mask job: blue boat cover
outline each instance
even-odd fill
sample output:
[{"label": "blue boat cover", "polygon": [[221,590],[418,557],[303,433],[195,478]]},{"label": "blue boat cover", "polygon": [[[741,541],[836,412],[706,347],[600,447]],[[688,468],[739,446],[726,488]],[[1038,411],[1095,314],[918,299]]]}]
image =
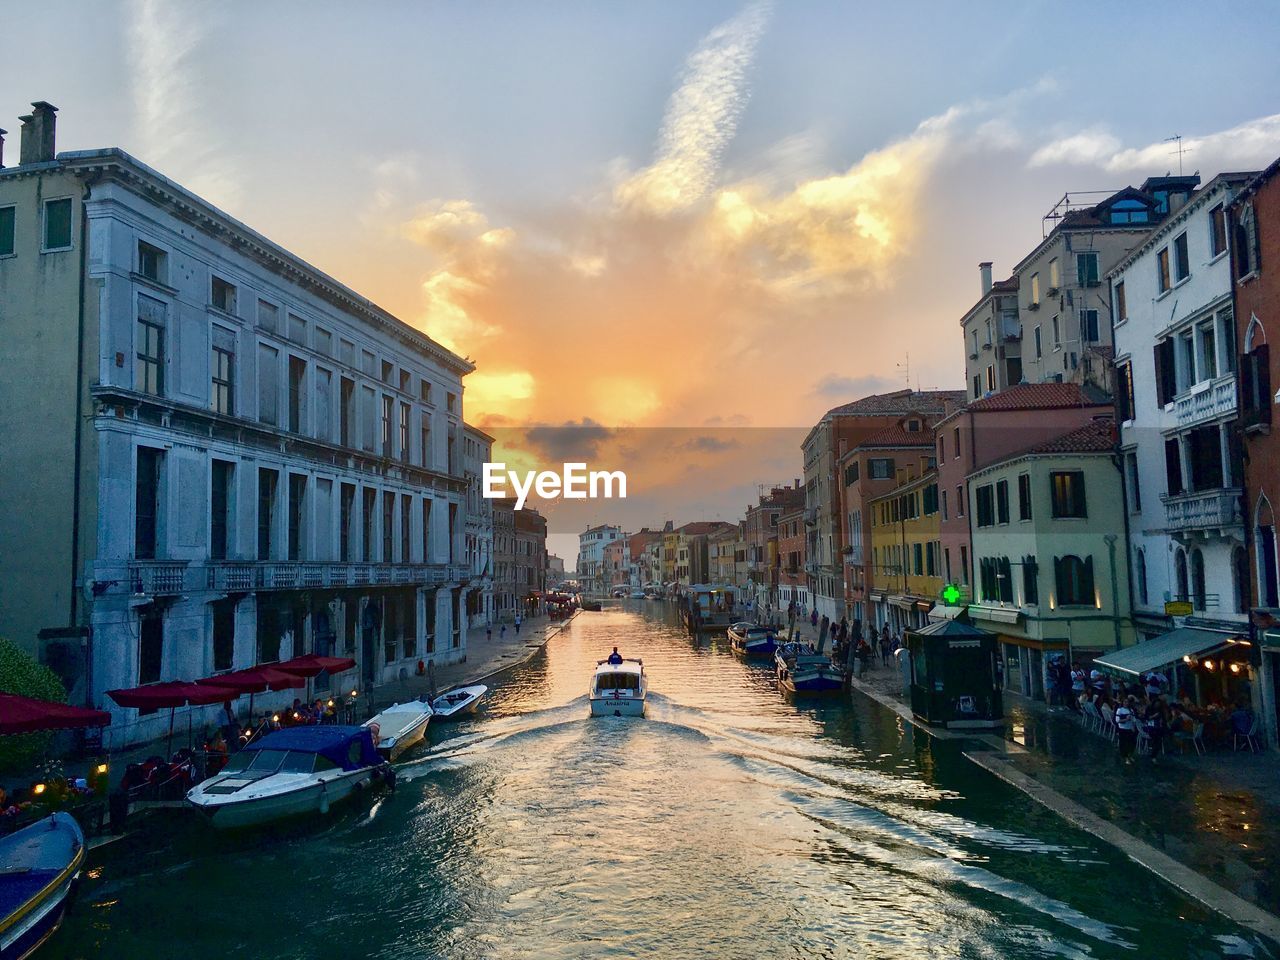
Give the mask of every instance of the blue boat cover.
[{"label": "blue boat cover", "polygon": [[319,754],[347,771],[378,765],[383,762],[374,746],[371,732],[367,727],[330,725],[308,725],[288,728],[270,734],[244,748],[248,750],[283,750]]}]

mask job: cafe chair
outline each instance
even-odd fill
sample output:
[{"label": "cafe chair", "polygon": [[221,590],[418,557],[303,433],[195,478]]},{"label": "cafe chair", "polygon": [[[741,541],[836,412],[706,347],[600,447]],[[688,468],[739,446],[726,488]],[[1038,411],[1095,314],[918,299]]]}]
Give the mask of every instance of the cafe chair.
[{"label": "cafe chair", "polygon": [[1259,752],[1261,748],[1258,736],[1258,722],[1255,716],[1251,721],[1249,730],[1245,733],[1233,733],[1233,751],[1238,751],[1243,748],[1247,748],[1251,752]]},{"label": "cafe chair", "polygon": [[1206,752],[1202,738],[1204,726],[1203,722],[1195,722],[1190,732],[1179,731],[1174,734],[1175,739],[1182,745],[1184,754],[1187,743],[1191,743],[1194,747],[1198,755],[1202,755]]}]

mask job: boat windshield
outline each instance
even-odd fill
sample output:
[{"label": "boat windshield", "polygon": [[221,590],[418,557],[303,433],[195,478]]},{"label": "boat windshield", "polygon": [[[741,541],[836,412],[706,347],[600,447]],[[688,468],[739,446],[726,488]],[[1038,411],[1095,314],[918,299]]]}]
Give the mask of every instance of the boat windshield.
[{"label": "boat windshield", "polygon": [[618,672],[600,674],[597,678],[597,690],[636,689],[639,685],[639,675],[634,673]]},{"label": "boat windshield", "polygon": [[314,768],[316,755],[307,752],[274,750],[246,750],[232,756],[222,770],[222,774],[233,774],[237,773],[260,777],[280,772],[287,773],[311,773]]}]

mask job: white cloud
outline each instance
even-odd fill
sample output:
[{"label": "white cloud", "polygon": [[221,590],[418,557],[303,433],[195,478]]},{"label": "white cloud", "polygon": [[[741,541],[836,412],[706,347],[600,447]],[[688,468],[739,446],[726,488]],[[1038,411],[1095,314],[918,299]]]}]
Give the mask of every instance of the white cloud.
[{"label": "white cloud", "polygon": [[685,209],[705,196],[714,179],[724,149],[733,137],[749,95],[746,78],[771,9],[767,2],[755,2],[710,32],[689,57],[680,83],[668,103],[655,162],[618,185],[614,197],[624,206],[660,215]]},{"label": "white cloud", "polygon": [[[1176,143],[1165,140],[1138,147],[1123,148],[1120,140],[1107,130],[1096,127],[1049,143],[1034,152],[1027,163],[1032,167],[1064,164],[1094,166],[1116,173],[1160,173],[1178,168],[1178,152]],[[1198,136],[1184,136],[1182,144],[1184,170],[1201,170],[1207,177],[1221,171],[1263,166],[1280,153],[1280,113],[1251,120],[1231,128]]]},{"label": "white cloud", "polygon": [[233,207],[241,200],[241,185],[227,156],[225,144],[210,135],[210,127],[203,119],[192,62],[206,34],[208,18],[184,7],[159,0],[134,0],[129,9],[128,34],[133,73],[131,83],[138,127],[140,159],[189,187],[192,191],[221,206]]}]

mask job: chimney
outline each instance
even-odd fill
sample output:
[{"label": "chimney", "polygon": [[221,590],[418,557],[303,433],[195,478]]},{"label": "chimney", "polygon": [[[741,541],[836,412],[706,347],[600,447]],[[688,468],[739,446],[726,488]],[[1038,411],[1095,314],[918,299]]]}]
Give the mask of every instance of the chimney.
[{"label": "chimney", "polygon": [[992,262],[987,261],[979,264],[981,279],[981,291],[984,296],[991,291],[992,285]]},{"label": "chimney", "polygon": [[22,122],[20,152],[20,164],[39,163],[53,160],[55,156],[55,116],[57,108],[44,101],[32,102],[33,112],[20,118]]},{"label": "chimney", "polygon": [[3,158],[4,136],[7,132],[6,130],[0,128],[0,169],[3,169]]}]

